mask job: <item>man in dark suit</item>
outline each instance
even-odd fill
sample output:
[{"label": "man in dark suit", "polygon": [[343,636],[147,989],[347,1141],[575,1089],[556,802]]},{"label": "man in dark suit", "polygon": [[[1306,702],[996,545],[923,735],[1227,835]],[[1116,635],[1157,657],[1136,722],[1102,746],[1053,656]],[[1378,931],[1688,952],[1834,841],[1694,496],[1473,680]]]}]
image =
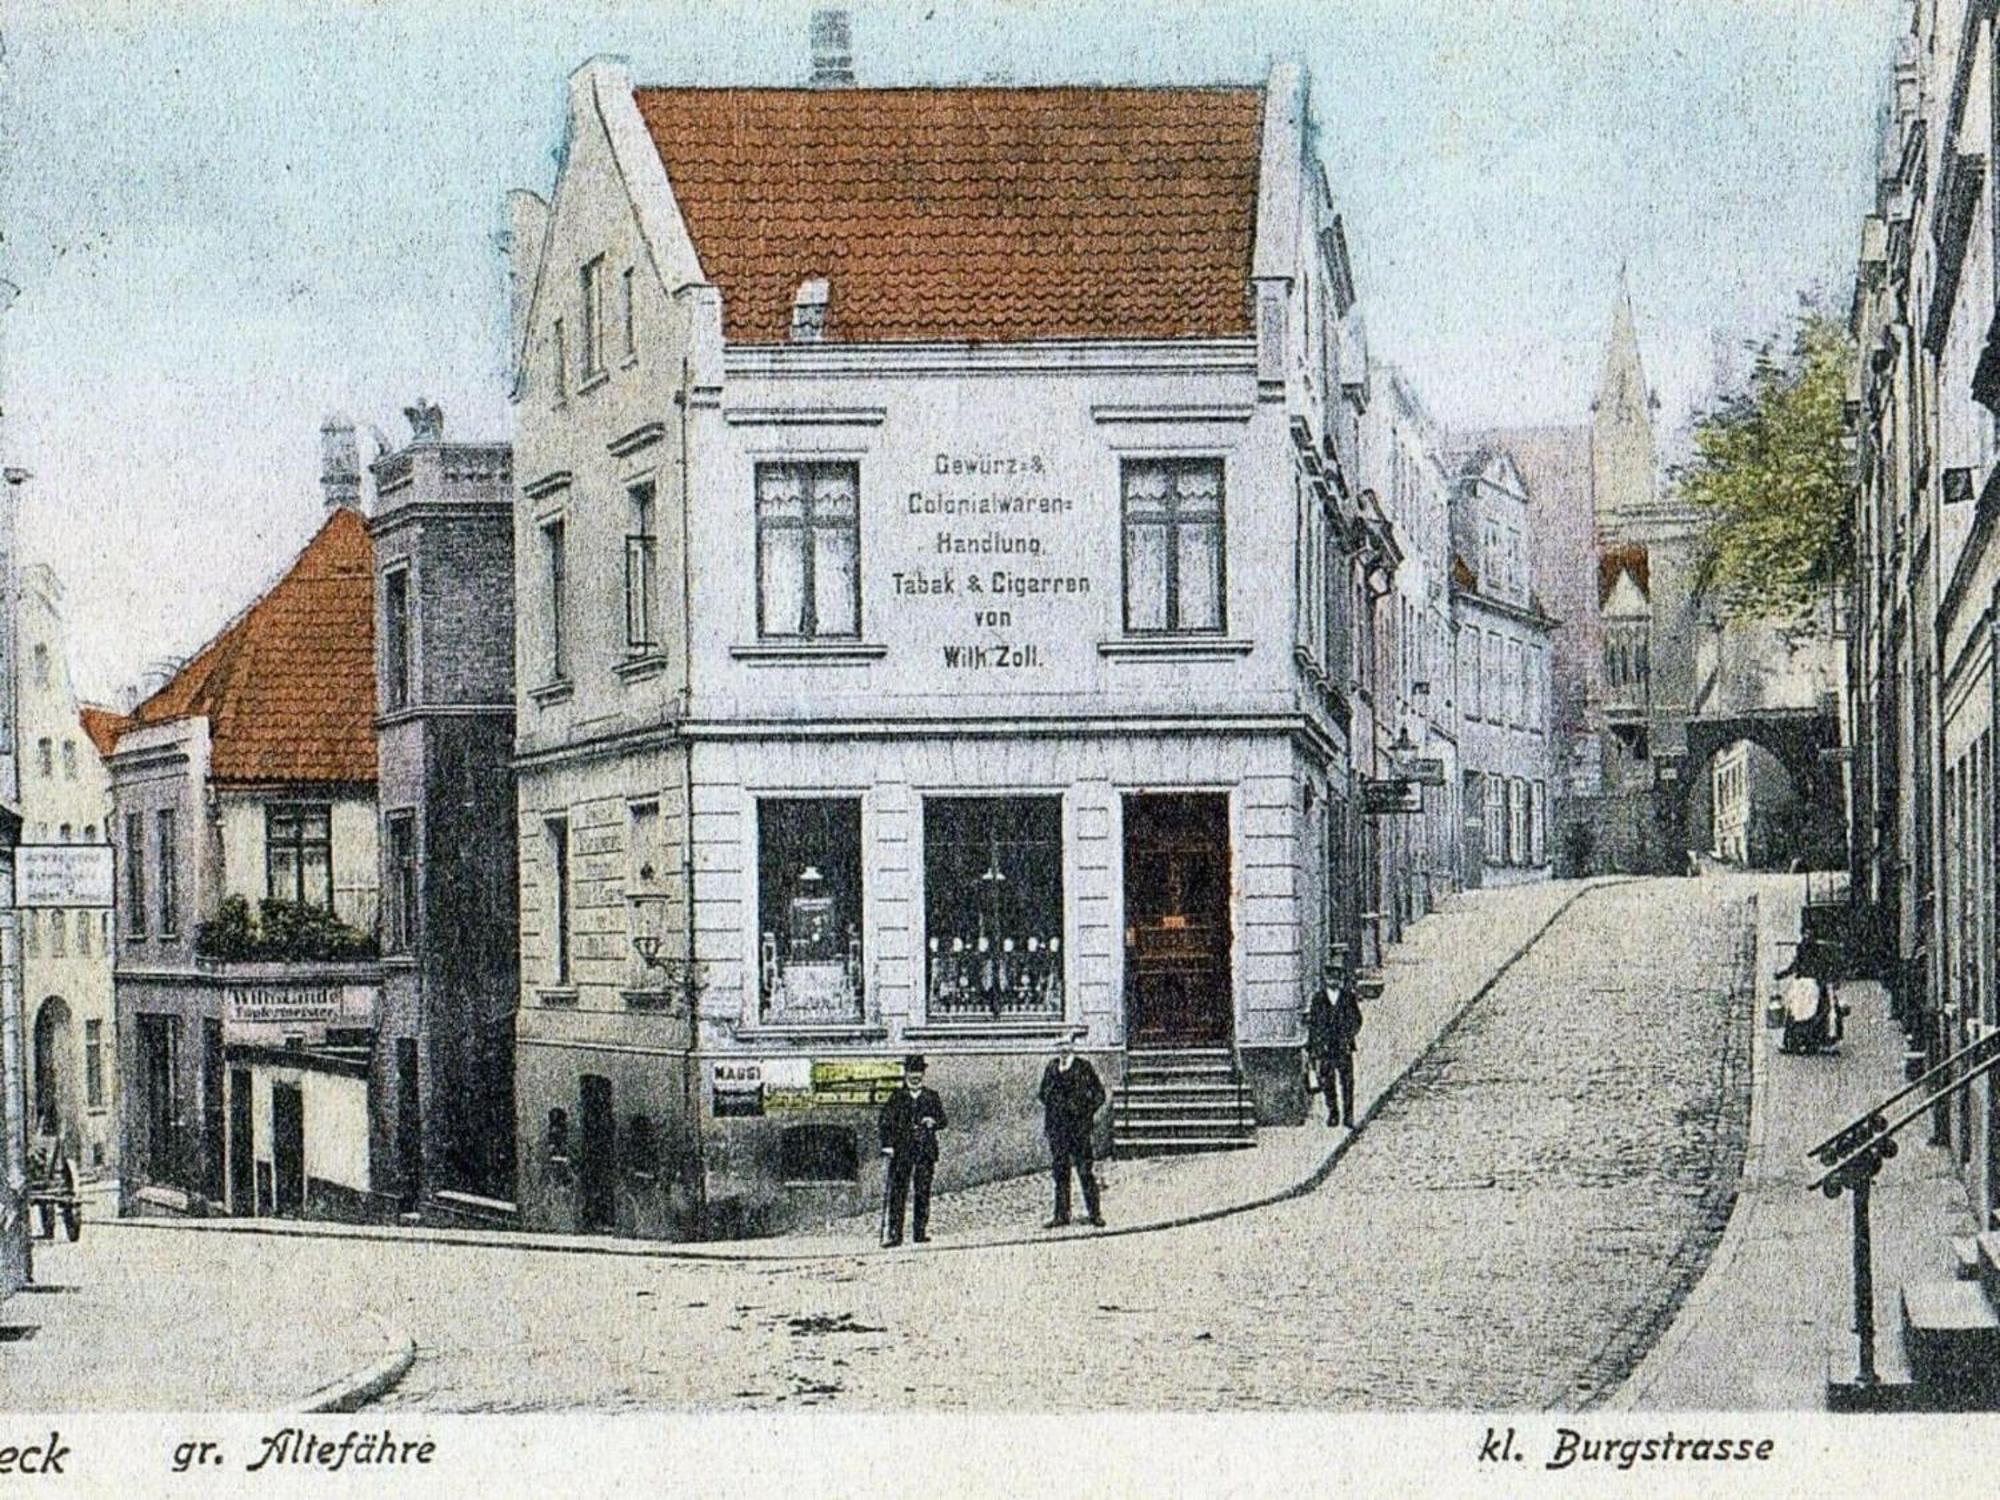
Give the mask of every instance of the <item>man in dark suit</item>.
[{"label": "man in dark suit", "polygon": [[1070,1176],[1072,1167],[1080,1180],[1089,1224],[1103,1227],[1098,1186],[1093,1169],[1093,1120],[1107,1098],[1102,1083],[1089,1061],[1075,1057],[1073,1040],[1066,1036],[1059,1043],[1058,1055],[1046,1066],[1039,1088],[1055,1181],[1055,1213],[1043,1228],[1055,1228],[1071,1222]]},{"label": "man in dark suit", "polygon": [[1357,1128],[1355,1116],[1353,1058],[1362,1018],[1353,990],[1338,967],[1329,966],[1309,1005],[1307,1020],[1307,1051],[1312,1060],[1327,1103],[1329,1127],[1344,1123],[1350,1130]]},{"label": "man in dark suit", "polygon": [[903,1086],[895,1091],[881,1109],[879,1120],[881,1147],[888,1159],[888,1189],[883,1238],[884,1247],[901,1245],[904,1205],[915,1188],[911,1217],[912,1239],[917,1243],[927,1243],[933,1170],[938,1157],[937,1132],[947,1124],[940,1096],[925,1085],[926,1062],[919,1054],[905,1057]]}]

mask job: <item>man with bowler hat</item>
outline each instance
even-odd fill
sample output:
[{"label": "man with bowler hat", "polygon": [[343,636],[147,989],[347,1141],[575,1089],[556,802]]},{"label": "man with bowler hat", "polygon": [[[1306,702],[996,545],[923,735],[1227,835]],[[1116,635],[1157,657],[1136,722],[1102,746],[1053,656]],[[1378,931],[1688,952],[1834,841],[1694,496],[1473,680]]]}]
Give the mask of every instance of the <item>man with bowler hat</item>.
[{"label": "man with bowler hat", "polygon": [[1065,1034],[1059,1043],[1057,1056],[1046,1066],[1039,1088],[1055,1182],[1054,1215],[1043,1228],[1068,1225],[1071,1215],[1070,1177],[1072,1166],[1080,1182],[1089,1224],[1102,1227],[1098,1186],[1093,1169],[1092,1140],[1095,1116],[1107,1097],[1102,1084],[1091,1063],[1075,1056],[1073,1039]]},{"label": "man with bowler hat", "polygon": [[880,1110],[879,1127],[882,1150],[888,1158],[888,1187],[882,1239],[885,1248],[901,1244],[905,1201],[915,1189],[911,1215],[912,1239],[917,1243],[927,1243],[932,1179],[938,1155],[937,1132],[947,1124],[940,1096],[925,1085],[926,1063],[922,1056],[913,1054],[905,1058],[903,1086],[897,1089]]},{"label": "man with bowler hat", "polygon": [[1324,970],[1323,981],[1312,997],[1307,1014],[1307,1048],[1328,1106],[1328,1126],[1345,1125],[1351,1130],[1356,1128],[1354,1094],[1354,1053],[1362,1019],[1359,1005],[1340,965],[1330,962]]}]

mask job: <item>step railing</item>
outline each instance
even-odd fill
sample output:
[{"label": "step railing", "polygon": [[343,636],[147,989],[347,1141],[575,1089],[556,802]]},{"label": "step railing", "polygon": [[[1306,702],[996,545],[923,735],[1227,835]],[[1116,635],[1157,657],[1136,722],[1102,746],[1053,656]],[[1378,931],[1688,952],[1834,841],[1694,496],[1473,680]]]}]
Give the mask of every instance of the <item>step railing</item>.
[{"label": "step railing", "polygon": [[[1844,1192],[1851,1194],[1854,1326],[1858,1347],[1856,1384],[1866,1388],[1880,1382],[1875,1359],[1875,1328],[1870,1205],[1872,1182],[1887,1161],[1898,1153],[1897,1135],[1911,1123],[1964,1092],[1980,1078],[2000,1072],[2000,1030],[1994,1030],[1958,1050],[1807,1154],[1827,1168],[1809,1187],[1835,1200]],[[1891,1119],[1889,1109],[1963,1062],[1964,1072],[1943,1082]]]},{"label": "step railing", "polygon": [[1831,1168],[1861,1143],[1885,1128],[1887,1111],[1900,1101],[1974,1055],[2000,1046],[2000,1031],[1993,1031],[1975,1040],[1921,1073],[1903,1087],[1809,1150],[1806,1155]]}]

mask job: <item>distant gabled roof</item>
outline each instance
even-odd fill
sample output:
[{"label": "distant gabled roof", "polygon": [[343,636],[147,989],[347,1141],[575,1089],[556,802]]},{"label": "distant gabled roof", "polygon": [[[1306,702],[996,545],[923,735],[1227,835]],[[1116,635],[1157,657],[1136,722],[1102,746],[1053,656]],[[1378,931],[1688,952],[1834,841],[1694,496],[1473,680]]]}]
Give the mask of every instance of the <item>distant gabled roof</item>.
[{"label": "distant gabled roof", "polygon": [[196,654],[173,678],[135,710],[125,729],[197,716],[210,720],[211,780],[225,784],[363,784],[375,781],[372,547],[363,518],[351,508],[337,508],[276,584]]},{"label": "distant gabled roof", "polygon": [[129,716],[98,705],[85,703],[79,707],[79,719],[81,726],[100,756],[107,756],[112,753],[118,737],[132,722]]},{"label": "distant gabled roof", "polygon": [[1241,336],[1252,332],[1249,301],[1262,139],[1263,89],[1237,88],[1071,88],[761,89],[637,88],[634,100],[663,163],[704,271],[721,291],[726,339],[763,345],[788,341],[794,295],[807,280],[828,282],[825,339],[838,342],[1003,341]]},{"label": "distant gabled roof", "polygon": [[1649,552],[1644,545],[1630,544],[1605,548],[1600,552],[1598,562],[1598,581],[1600,606],[1607,601],[1621,574],[1630,573],[1639,592],[1644,597],[1650,598]]}]

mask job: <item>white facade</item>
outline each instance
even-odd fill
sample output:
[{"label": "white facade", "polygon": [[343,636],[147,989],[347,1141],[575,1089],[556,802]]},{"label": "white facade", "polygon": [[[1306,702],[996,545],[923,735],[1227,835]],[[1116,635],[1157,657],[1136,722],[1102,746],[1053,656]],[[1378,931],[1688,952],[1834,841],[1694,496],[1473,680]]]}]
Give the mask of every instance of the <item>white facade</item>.
[{"label": "white facade", "polygon": [[[116,1074],[110,912],[102,907],[21,910],[22,985],[29,1049],[30,1135],[45,1143],[52,1141],[88,1175],[110,1169],[116,1163]],[[23,667],[17,697],[23,759],[21,779],[24,842],[104,845],[108,840],[111,803],[108,772],[83,725],[69,675],[60,583],[46,567],[35,567],[23,574],[18,625]]]},{"label": "white facade", "polygon": [[[1252,278],[1256,331],[1232,338],[726,345],[719,288],[709,283],[621,70],[594,63],[572,79],[569,147],[551,205],[515,194],[517,566],[523,997],[517,1029],[523,1214],[533,1222],[672,1234],[693,1197],[771,1215],[782,1121],[731,1121],[722,1083],[757,1068],[767,1095],[921,1050],[969,1126],[942,1170],[966,1179],[1021,1168],[1038,1152],[1030,1073],[1057,1035],[1074,1035],[1112,1070],[1143,1033],[1230,1049],[1263,1110],[1294,1111],[1302,1001],[1346,927],[1359,814],[1348,773],[1357,407],[1363,396],[1345,262],[1323,177],[1307,155],[1302,82],[1280,69],[1267,89]],[[1185,1016],[1135,994],[1164,932],[1213,929],[1203,994]],[[692,1142],[670,1172],[594,1176],[589,1138],[615,1130],[623,1164],[635,1139]],[[636,955],[649,933],[666,964],[699,963],[699,1005],[691,1018],[671,969]],[[1155,570],[1149,506],[1173,512],[1174,585]],[[832,1109],[798,1119],[857,1134],[871,1167],[870,1116]],[[1147,901],[1205,902],[1215,920],[1141,909]]]}]

